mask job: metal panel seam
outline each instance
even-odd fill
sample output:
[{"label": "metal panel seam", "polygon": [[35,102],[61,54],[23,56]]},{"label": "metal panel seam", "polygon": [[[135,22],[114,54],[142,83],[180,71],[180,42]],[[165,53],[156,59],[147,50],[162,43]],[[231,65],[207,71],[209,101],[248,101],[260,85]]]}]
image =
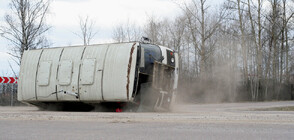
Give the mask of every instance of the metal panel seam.
[{"label": "metal panel seam", "polygon": [[103,81],[104,77],[104,70],[105,66],[106,56],[109,50],[110,45],[107,45],[107,49],[104,55],[103,68],[102,69],[101,82],[101,92],[102,100],[104,101],[103,87],[103,83],[104,79]]},{"label": "metal panel seam", "polygon": [[59,65],[64,49],[63,47],[62,50],[63,51],[61,51],[57,65],[56,74],[55,80],[56,86],[55,84],[56,88],[56,95],[55,93],[56,97],[57,102],[59,99],[58,98],[57,85],[58,73],[59,69]]},{"label": "metal panel seam", "polygon": [[38,100],[37,91],[37,78],[39,66],[40,61],[42,54],[44,50],[43,48],[41,52],[42,53],[40,53],[38,61],[36,70],[35,83],[35,96],[36,100]]},{"label": "metal panel seam", "polygon": [[78,77],[77,86],[79,87],[77,89],[79,90],[77,92],[79,93],[77,95],[79,100],[81,101],[80,96],[80,83],[79,85],[80,81],[80,77],[81,69],[81,65],[82,61],[83,57],[86,47],[84,46],[80,61],[81,63],[79,64]]}]

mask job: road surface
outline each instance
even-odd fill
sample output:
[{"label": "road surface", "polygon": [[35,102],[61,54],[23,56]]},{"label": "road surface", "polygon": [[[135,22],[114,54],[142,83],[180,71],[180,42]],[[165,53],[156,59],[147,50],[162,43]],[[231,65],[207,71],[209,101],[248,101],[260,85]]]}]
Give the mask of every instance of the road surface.
[{"label": "road surface", "polygon": [[172,112],[143,112],[137,113],[127,112],[117,113],[113,112],[109,113],[105,112],[68,112],[46,111],[40,111],[34,107],[0,107],[0,139],[6,140],[13,139],[55,139],[68,139],[72,140],[77,139],[101,139],[105,140],[122,139],[128,139],[133,140],[144,139],[148,140],[153,139],[164,139],[168,140],[175,139],[236,139],[240,140],[257,139],[271,139],[278,140],[285,139],[294,140],[294,111],[268,111],[268,108],[294,106],[294,101],[286,101],[284,102],[241,103],[211,104],[181,105],[176,105]]}]

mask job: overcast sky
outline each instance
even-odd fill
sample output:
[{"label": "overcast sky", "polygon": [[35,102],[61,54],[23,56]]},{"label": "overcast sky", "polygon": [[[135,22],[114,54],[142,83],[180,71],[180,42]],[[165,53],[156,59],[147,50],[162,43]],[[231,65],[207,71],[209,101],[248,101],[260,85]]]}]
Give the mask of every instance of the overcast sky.
[{"label": "overcast sky", "polygon": [[[95,21],[95,25],[94,30],[99,31],[90,44],[101,43],[108,43],[112,41],[112,29],[119,24],[125,23],[128,21],[136,24],[140,26],[143,26],[148,16],[154,16],[157,18],[172,18],[178,15],[182,11],[175,2],[179,3],[190,0],[53,0],[50,7],[50,12],[48,17],[46,23],[53,26],[47,34],[48,39],[52,43],[52,47],[60,46],[77,45],[84,43],[78,36],[73,33],[79,33],[79,17],[83,17],[88,16]],[[17,67],[6,52],[9,52],[9,42],[0,37],[0,76],[11,76],[13,75],[9,66],[8,62],[9,60],[18,73]],[[2,24],[4,17],[3,17],[8,9],[9,0],[0,0],[0,24]],[[213,4],[217,4],[221,2],[218,0],[207,0]]]}]

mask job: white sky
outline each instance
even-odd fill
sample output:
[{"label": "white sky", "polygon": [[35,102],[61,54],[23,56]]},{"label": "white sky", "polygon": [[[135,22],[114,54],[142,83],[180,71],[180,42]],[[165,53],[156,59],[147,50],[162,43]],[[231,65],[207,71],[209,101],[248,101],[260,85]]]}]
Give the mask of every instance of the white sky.
[{"label": "white sky", "polygon": [[[143,26],[148,16],[154,16],[158,18],[172,18],[178,15],[182,11],[175,2],[179,3],[190,0],[53,0],[50,7],[50,13],[47,19],[47,24],[51,25],[52,27],[47,36],[53,47],[57,46],[61,46],[76,45],[82,44],[82,40],[78,36],[73,33],[79,33],[79,16],[83,17],[87,16],[95,21],[95,26],[94,30],[99,31],[90,44],[101,43],[107,43],[112,41],[112,31],[115,26],[122,23],[126,23],[128,20],[132,23],[134,23],[139,26]],[[7,52],[9,52],[8,47],[10,43],[0,37],[0,76],[11,76],[13,75],[9,66],[8,61],[10,61],[13,66],[18,73],[18,68],[11,59]],[[0,0],[0,26],[3,21],[4,17],[3,17],[8,9],[9,0]],[[214,4],[223,1],[215,0],[210,0],[210,2]]]}]

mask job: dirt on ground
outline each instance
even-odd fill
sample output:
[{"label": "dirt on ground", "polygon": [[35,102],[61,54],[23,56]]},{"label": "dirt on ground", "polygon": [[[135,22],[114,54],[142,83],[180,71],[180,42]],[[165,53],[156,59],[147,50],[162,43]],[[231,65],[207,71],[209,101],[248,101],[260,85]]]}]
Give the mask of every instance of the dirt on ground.
[{"label": "dirt on ground", "polygon": [[73,112],[51,111],[41,111],[37,108],[32,106],[20,107],[0,107],[0,139],[38,139],[41,137],[45,139],[113,139],[205,139],[289,139],[294,139],[294,101],[286,101],[284,102],[236,103],[214,104],[179,104],[174,107],[172,112],[123,112],[119,113],[113,112]]}]

